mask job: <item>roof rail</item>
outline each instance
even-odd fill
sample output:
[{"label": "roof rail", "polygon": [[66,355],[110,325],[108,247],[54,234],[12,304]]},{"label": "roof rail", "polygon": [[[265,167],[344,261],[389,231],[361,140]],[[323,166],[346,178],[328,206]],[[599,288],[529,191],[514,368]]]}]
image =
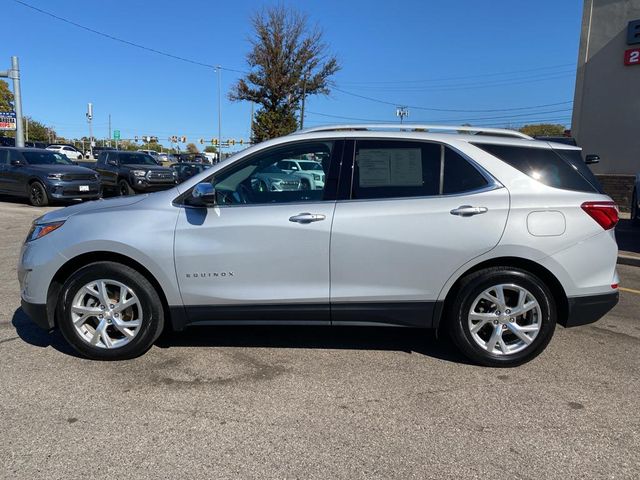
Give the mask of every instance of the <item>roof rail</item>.
[{"label": "roof rail", "polygon": [[497,128],[491,128],[468,126],[442,125],[422,124],[402,124],[392,123],[386,124],[382,123],[380,124],[351,124],[318,126],[298,131],[292,133],[292,135],[303,134],[315,132],[323,132],[357,130],[369,131],[382,130],[430,131],[451,131],[464,132],[486,134],[492,134],[498,136],[506,136],[532,140],[533,138],[523,133],[514,130]]}]

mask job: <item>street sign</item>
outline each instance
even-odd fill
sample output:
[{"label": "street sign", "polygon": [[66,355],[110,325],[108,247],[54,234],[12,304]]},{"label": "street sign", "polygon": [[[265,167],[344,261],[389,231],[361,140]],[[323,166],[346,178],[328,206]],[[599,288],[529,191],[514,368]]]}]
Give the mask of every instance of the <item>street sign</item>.
[{"label": "street sign", "polygon": [[113,136],[115,140],[119,140],[121,138],[120,131],[121,130],[114,130],[113,135]]},{"label": "street sign", "polygon": [[17,126],[16,116],[16,112],[10,111],[12,112],[0,112],[0,131],[15,131]]},{"label": "street sign", "polygon": [[637,48],[633,49],[629,49],[625,51],[624,62],[626,66],[636,65],[640,65],[640,48]]}]

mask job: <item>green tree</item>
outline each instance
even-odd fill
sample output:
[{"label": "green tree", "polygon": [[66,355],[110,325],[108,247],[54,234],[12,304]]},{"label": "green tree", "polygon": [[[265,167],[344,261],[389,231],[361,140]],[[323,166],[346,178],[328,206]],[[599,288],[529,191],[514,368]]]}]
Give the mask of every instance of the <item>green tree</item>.
[{"label": "green tree", "polygon": [[186,145],[186,149],[188,153],[190,153],[194,154],[199,153],[198,147],[193,143],[189,143]]},{"label": "green tree", "polygon": [[[29,141],[55,142],[57,138],[57,134],[53,128],[49,127],[42,123],[29,117],[25,117],[28,124],[28,137]],[[26,127],[25,132],[26,134]]]},{"label": "green tree", "polygon": [[229,97],[232,101],[252,101],[260,106],[253,119],[252,142],[256,143],[271,138],[291,133],[298,127],[297,113],[303,96],[322,94],[326,95],[330,93],[329,78],[340,69],[336,57],[328,53],[328,46],[323,41],[322,31],[317,27],[309,27],[307,16],[296,11],[287,9],[282,6],[264,8],[252,17],[254,36],[251,40],[252,49],[247,56],[247,61],[252,71],[239,80],[232,88]]},{"label": "green tree", "polygon": [[215,153],[217,152],[217,148],[214,146],[209,145],[211,146],[205,146],[204,152],[209,153]]},{"label": "green tree", "polygon": [[0,80],[0,111],[6,112],[7,111],[11,111],[14,109],[13,100],[14,102],[14,97],[13,93],[9,90],[9,85],[5,80]]},{"label": "green tree", "polygon": [[519,130],[520,132],[533,137],[538,136],[562,136],[565,131],[565,126],[558,124],[531,124],[523,126]]}]

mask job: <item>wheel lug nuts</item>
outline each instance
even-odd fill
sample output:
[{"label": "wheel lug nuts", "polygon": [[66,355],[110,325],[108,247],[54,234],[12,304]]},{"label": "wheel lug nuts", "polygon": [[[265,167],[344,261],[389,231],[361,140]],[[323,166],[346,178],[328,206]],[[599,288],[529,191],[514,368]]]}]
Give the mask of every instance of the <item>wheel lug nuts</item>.
[{"label": "wheel lug nuts", "polygon": [[493,323],[496,325],[499,323],[498,320],[494,320]]},{"label": "wheel lug nuts", "polygon": [[109,306],[110,309],[113,309],[114,307],[113,303],[112,305],[111,303]]},{"label": "wheel lug nuts", "polygon": [[119,314],[117,313],[115,313],[114,316],[114,317],[118,318],[116,317],[119,317]]},{"label": "wheel lug nuts", "polygon": [[100,309],[103,310],[105,309],[105,306],[104,305],[100,305]]},{"label": "wheel lug nuts", "polygon": [[506,310],[505,311],[506,314],[510,314],[512,312],[508,309]]},{"label": "wheel lug nuts", "polygon": [[501,315],[501,313],[498,309],[495,313],[496,317],[497,316]]},{"label": "wheel lug nuts", "polygon": [[99,316],[100,320],[101,319],[104,317],[101,313]]},{"label": "wheel lug nuts", "polygon": [[510,318],[510,322],[514,322],[515,320],[515,318]]}]

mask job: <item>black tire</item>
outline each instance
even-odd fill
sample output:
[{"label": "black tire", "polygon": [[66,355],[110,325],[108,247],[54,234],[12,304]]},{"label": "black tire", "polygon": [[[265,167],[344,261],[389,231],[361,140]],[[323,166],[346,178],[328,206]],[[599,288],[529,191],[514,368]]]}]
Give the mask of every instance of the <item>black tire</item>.
[{"label": "black tire", "polygon": [[121,179],[118,183],[118,187],[117,191],[120,196],[126,196],[133,195],[136,193],[135,192],[126,179]]},{"label": "black tire", "polygon": [[308,180],[304,179],[302,180],[301,181],[300,186],[301,190],[306,191],[311,189],[311,186]]},{"label": "black tire", "polygon": [[38,181],[33,181],[29,186],[29,197],[28,195],[29,202],[32,206],[43,207],[49,205],[49,200],[48,195],[46,189],[42,183]]},{"label": "black tire", "polygon": [[[122,360],[134,358],[143,354],[150,348],[162,332],[164,325],[164,312],[161,300],[154,286],[139,272],[127,266],[114,262],[104,262],[91,263],[73,273],[63,286],[57,308],[56,315],[58,325],[64,337],[77,352],[88,358],[98,360]],[[75,296],[83,287],[92,281],[99,279],[115,280],[129,286],[140,301],[143,313],[140,327],[136,334],[130,342],[120,347],[108,349],[92,345],[82,338],[73,324],[71,316],[71,307]]]},{"label": "black tire", "polygon": [[[514,367],[525,363],[533,359],[543,351],[551,340],[555,329],[557,317],[557,310],[553,296],[545,284],[536,276],[524,270],[510,267],[492,267],[475,272],[463,279],[459,287],[457,296],[448,309],[447,316],[449,331],[454,342],[464,355],[474,362],[488,367]],[[483,292],[493,286],[501,284],[513,284],[526,290],[533,296],[538,303],[541,311],[540,320],[540,328],[537,335],[530,344],[521,351],[505,355],[492,353],[483,348],[474,340],[469,325],[468,316],[475,300]],[[493,324],[486,324],[488,329],[494,328]],[[502,326],[508,334],[508,326]]]}]

